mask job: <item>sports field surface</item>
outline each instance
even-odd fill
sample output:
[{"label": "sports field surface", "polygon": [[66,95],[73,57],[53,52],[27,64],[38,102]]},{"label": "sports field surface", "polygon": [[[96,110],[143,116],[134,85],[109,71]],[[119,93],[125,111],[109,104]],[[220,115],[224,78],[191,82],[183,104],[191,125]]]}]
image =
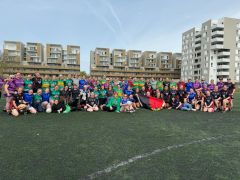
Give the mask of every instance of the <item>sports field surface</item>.
[{"label": "sports field surface", "polygon": [[[95,113],[79,112],[75,112],[68,114],[47,114],[43,113],[35,115],[27,115],[16,118],[10,116],[0,111],[0,179],[21,179],[25,180],[30,179],[103,179],[155,179],[186,180],[195,179],[199,180],[218,179],[240,180],[240,93],[237,93],[234,100],[235,106],[234,110],[226,113],[220,113],[186,112],[170,110],[164,110],[160,112],[153,112],[146,110],[139,110],[135,113],[113,113],[99,112]],[[3,99],[0,107],[2,110],[3,104]]]}]

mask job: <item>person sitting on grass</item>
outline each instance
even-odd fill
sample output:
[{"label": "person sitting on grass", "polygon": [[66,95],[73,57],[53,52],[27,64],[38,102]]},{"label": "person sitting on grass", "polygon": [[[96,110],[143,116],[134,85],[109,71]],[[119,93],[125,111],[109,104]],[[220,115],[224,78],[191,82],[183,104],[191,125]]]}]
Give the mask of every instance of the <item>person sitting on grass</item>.
[{"label": "person sitting on grass", "polygon": [[178,97],[173,97],[172,99],[171,106],[167,109],[170,109],[181,110],[182,104],[179,100]]},{"label": "person sitting on grass", "polygon": [[120,105],[121,107],[120,112],[132,112],[130,113],[134,112],[134,110],[132,106],[132,102],[130,101],[129,100],[127,94],[124,94],[124,95],[121,101]]},{"label": "person sitting on grass", "polygon": [[36,110],[33,107],[29,106],[28,108],[28,103],[24,101],[23,94],[23,87],[22,89],[21,87],[17,89],[17,94],[14,95],[13,100],[13,108],[11,112],[12,115],[16,117],[20,115],[20,114],[24,114],[28,112],[28,111],[33,114],[36,114]]},{"label": "person sitting on grass", "polygon": [[87,100],[85,108],[84,106],[85,110],[87,110],[89,112],[98,111],[99,110],[98,105],[98,103],[99,105],[98,100],[95,95],[94,92],[91,92],[90,96]]},{"label": "person sitting on grass", "polygon": [[206,95],[204,101],[204,106],[203,111],[206,112],[210,112],[210,113],[214,112],[214,101],[212,96],[211,95],[210,91],[206,91]]},{"label": "person sitting on grass", "polygon": [[204,102],[203,104],[204,98],[201,92],[202,91],[196,91],[196,94],[194,102],[194,106],[196,110],[200,110],[199,111],[203,109],[203,106]]},{"label": "person sitting on grass", "polygon": [[181,107],[181,110],[186,111],[196,111],[196,109],[193,109],[191,104],[189,102],[188,104],[187,98],[184,98],[184,102]]},{"label": "person sitting on grass", "polygon": [[225,112],[229,110],[230,102],[231,99],[230,94],[228,90],[228,89],[227,85],[224,85],[222,90],[221,93],[222,107],[222,111]]},{"label": "person sitting on grass", "polygon": [[115,112],[119,113],[120,112],[120,108],[121,98],[119,97],[117,92],[114,92],[114,96],[110,98],[108,103],[107,104],[103,106],[103,110],[109,112]]},{"label": "person sitting on grass", "polygon": [[60,101],[57,99],[55,99],[52,106],[52,113],[63,113],[66,109],[66,107],[64,101]]}]

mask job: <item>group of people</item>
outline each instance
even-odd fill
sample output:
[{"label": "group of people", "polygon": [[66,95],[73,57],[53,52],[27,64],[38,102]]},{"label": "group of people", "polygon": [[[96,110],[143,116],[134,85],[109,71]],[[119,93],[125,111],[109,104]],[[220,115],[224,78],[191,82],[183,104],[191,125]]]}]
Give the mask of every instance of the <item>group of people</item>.
[{"label": "group of people", "polygon": [[155,99],[163,102],[160,108],[155,109],[149,108],[153,110],[169,109],[211,112],[220,111],[225,112],[231,110],[233,106],[233,95],[235,91],[235,86],[229,78],[226,83],[221,78],[216,84],[213,80],[209,83],[203,80],[199,81],[197,78],[194,82],[190,79],[186,82],[183,81],[175,82],[168,79],[162,80],[163,79],[156,80],[152,78],[148,80],[133,78],[125,79],[121,79],[104,78],[99,80],[92,77],[87,78],[69,74],[66,78],[62,75],[49,77],[48,75],[41,77],[38,72],[33,76],[29,75],[24,79],[19,72],[4,79],[0,77],[0,94],[2,91],[6,101],[4,111],[14,116],[30,113],[35,114],[38,112],[57,113],[68,113],[72,111],[86,111],[91,112],[101,110],[111,112],[132,112],[141,107],[145,107],[142,101],[142,97]]}]

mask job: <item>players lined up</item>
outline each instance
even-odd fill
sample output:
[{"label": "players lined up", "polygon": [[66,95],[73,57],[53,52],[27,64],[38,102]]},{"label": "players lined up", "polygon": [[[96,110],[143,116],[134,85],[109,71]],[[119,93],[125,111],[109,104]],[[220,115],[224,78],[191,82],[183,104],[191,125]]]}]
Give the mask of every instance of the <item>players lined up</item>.
[{"label": "players lined up", "polygon": [[112,79],[107,78],[99,80],[90,77],[88,78],[80,77],[77,75],[68,75],[68,77],[64,77],[61,75],[58,77],[54,76],[50,77],[46,75],[43,79],[37,72],[33,77],[29,75],[26,79],[22,78],[20,72],[15,75],[11,75],[5,79],[0,78],[0,90],[3,90],[6,101],[6,104],[4,110],[10,114],[17,116],[22,113],[52,112],[65,113],[70,111],[85,110],[90,112],[100,110],[122,112],[133,112],[142,105],[139,95],[149,97],[154,97],[164,101],[162,107],[156,110],[164,108],[168,109],[187,110],[210,112],[220,111],[225,112],[232,109],[233,105],[233,95],[235,91],[235,87],[229,78],[226,83],[220,78],[216,85],[213,80],[209,84],[203,80],[202,81],[196,80],[193,83],[189,78],[188,82],[179,81],[178,83],[166,79],[165,81],[159,81],[152,79],[148,80],[132,78],[126,80]]}]

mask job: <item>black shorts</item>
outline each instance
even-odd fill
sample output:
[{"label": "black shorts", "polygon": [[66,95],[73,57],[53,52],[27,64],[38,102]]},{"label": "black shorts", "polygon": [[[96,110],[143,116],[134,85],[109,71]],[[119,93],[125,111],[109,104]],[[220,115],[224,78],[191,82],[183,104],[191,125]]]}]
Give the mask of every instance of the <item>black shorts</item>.
[{"label": "black shorts", "polygon": [[99,98],[99,105],[103,105],[106,104],[107,98]]}]

